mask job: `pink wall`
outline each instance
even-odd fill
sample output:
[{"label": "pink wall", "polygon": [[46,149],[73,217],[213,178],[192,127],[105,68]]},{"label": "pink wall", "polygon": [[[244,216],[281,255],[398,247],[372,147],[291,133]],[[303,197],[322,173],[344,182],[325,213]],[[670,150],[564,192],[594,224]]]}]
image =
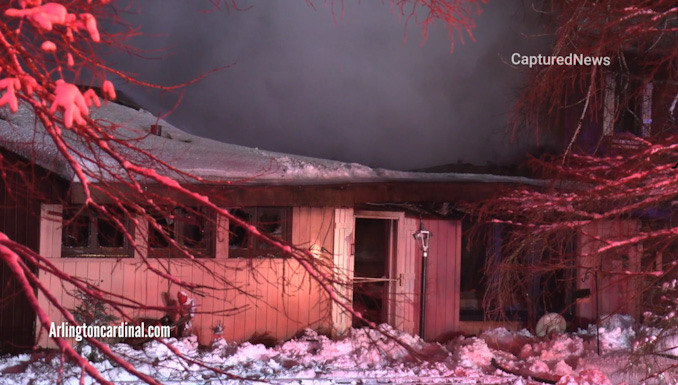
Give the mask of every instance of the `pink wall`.
[{"label": "pink wall", "polygon": [[[459,327],[459,299],[460,277],[461,247],[461,221],[426,219],[422,221],[426,229],[432,232],[433,236],[430,241],[430,245],[427,269],[426,320],[424,337],[428,340],[436,339],[447,333],[458,331]],[[416,298],[420,298],[421,272],[421,264],[422,252],[416,247]],[[419,315],[419,303],[417,303],[417,318]]]}]

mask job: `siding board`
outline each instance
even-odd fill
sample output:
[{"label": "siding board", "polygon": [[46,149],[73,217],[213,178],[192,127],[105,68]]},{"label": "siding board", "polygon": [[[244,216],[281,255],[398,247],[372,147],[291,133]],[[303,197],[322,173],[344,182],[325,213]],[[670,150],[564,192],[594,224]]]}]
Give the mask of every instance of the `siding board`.
[{"label": "siding board", "polygon": [[[247,339],[255,332],[267,332],[279,339],[289,338],[303,327],[310,326],[327,330],[333,325],[335,334],[351,325],[351,317],[333,305],[321,288],[294,259],[238,259],[216,258],[202,261],[205,267],[176,259],[150,259],[148,263],[161,271],[167,269],[186,281],[219,288],[204,290],[203,295],[194,294],[199,313],[192,322],[202,344],[208,344],[212,337],[211,327],[221,320],[225,328],[224,337],[235,342]],[[431,242],[427,307],[427,337],[434,337],[458,328],[458,310],[460,238],[460,223],[453,221],[425,220],[425,226],[435,232]],[[164,306],[164,295],[175,301],[177,286],[147,270],[137,253],[137,258],[115,259],[51,258],[52,262],[65,271],[94,281],[107,290],[128,296],[132,299],[148,306]],[[293,209],[292,236],[293,243],[304,250],[316,243],[334,256],[334,266],[350,277],[352,264],[351,245],[353,237],[354,215],[352,209],[337,209],[325,207],[302,207]],[[410,332],[417,331],[418,306],[414,300],[418,287],[415,271],[419,269],[420,255],[412,237],[418,226],[418,220],[404,217],[399,224],[396,269],[403,276],[402,283],[394,284],[397,304],[392,318],[396,328]],[[59,280],[46,275],[44,279],[54,293],[72,308],[76,303],[63,289]],[[47,233],[55,236],[42,239],[46,247],[53,247],[52,254],[57,254],[59,248],[52,245],[58,238],[46,222],[41,224]],[[138,309],[129,313],[135,317],[159,318],[163,315],[162,311]],[[243,306],[248,307],[234,314],[214,314],[209,310],[223,310]],[[220,278],[242,289],[244,293],[225,287]],[[50,315],[56,322],[62,318],[51,306]],[[350,297],[350,287],[344,287],[342,293]]]},{"label": "siding board", "polygon": [[[316,282],[312,281],[305,270],[294,259],[239,259],[215,258],[201,261],[203,266],[179,259],[149,259],[148,264],[161,271],[169,270],[173,275],[188,282],[217,288],[202,289],[200,293],[192,294],[198,308],[198,313],[193,321],[194,330],[202,344],[208,344],[212,337],[211,327],[221,320],[224,326],[224,338],[233,341],[242,341],[251,337],[254,332],[268,332],[274,337],[280,339],[290,338],[302,327],[310,326],[328,329],[330,324],[328,299]],[[45,247],[51,247],[51,262],[67,273],[84,278],[114,293],[124,295],[147,306],[165,306],[165,296],[174,301],[179,288],[165,279],[151,272],[141,258],[140,251],[132,258],[113,259],[63,258],[55,257],[60,249],[60,236],[45,220],[41,224],[46,236],[42,241]],[[307,248],[314,243],[321,242],[321,246],[331,253],[334,246],[334,235],[326,236],[325,232],[333,228],[333,208],[295,208],[293,220],[293,244]],[[59,280],[45,274],[41,278],[53,293],[69,308],[76,306],[76,301],[66,292],[73,289],[65,285],[64,289]],[[132,317],[160,318],[164,312],[157,310],[135,309],[128,312]],[[52,321],[61,322],[62,316],[52,307],[47,308]],[[239,306],[248,306],[241,311],[227,314],[219,312]],[[239,292],[224,285],[224,280],[243,290]],[[39,345],[54,347],[46,338],[42,338]],[[44,296],[39,296],[41,302],[46,303]]]},{"label": "siding board", "polygon": [[[448,333],[457,331],[459,327],[459,288],[460,282],[459,267],[461,256],[461,221],[456,221],[432,219],[423,219],[424,227],[432,232],[428,256],[427,279],[426,312],[425,338],[429,340],[435,339]],[[417,246],[418,263],[421,263],[421,252]],[[420,312],[417,308],[417,317]]]},{"label": "siding board", "polygon": [[612,221],[600,221],[584,227],[578,239],[578,247],[579,253],[577,275],[577,289],[590,289],[590,301],[577,301],[577,316],[586,319],[595,321],[597,316],[615,313],[629,314],[638,320],[640,315],[640,299],[637,295],[638,291],[639,280],[624,274],[618,274],[623,271],[640,272],[640,265],[641,253],[638,247],[631,246],[609,251],[603,255],[591,256],[586,255],[605,245],[605,241],[616,241],[636,234],[639,230],[639,224],[637,220],[616,220]]}]

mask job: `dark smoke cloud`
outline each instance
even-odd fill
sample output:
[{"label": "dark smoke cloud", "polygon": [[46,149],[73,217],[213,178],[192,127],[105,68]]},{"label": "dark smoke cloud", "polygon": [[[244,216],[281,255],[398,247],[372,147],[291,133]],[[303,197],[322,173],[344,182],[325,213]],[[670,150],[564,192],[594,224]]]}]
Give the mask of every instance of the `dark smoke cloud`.
[{"label": "dark smoke cloud", "polygon": [[[181,83],[219,66],[235,64],[186,89],[182,101],[167,120],[186,131],[227,142],[276,151],[362,163],[373,166],[401,169],[420,168],[463,160],[470,163],[505,162],[523,151],[505,136],[506,115],[520,87],[522,74],[506,64],[511,53],[540,53],[538,43],[522,34],[537,32],[534,21],[522,9],[519,1],[494,1],[485,6],[485,12],[477,19],[476,42],[456,43],[452,54],[446,29],[441,26],[432,27],[427,41],[422,45],[419,27],[410,22],[404,43],[405,24],[390,9],[389,2],[363,2],[345,1],[345,16],[334,23],[331,8],[316,4],[315,10],[302,0],[239,2],[247,11],[199,12],[210,8],[210,2],[145,0],[140,2],[140,15],[130,17],[147,36],[131,40],[132,45],[167,49],[150,54],[162,59],[116,58],[117,67],[135,71],[141,79],[165,85]],[[160,115],[173,108],[177,100],[176,95],[155,93],[120,84],[120,88],[133,96],[150,111]]]}]

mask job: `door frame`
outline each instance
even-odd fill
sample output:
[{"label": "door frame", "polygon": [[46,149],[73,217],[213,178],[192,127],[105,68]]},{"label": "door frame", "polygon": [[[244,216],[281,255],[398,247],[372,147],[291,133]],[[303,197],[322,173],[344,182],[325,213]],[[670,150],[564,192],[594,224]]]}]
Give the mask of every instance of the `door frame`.
[{"label": "door frame", "polygon": [[[418,318],[416,286],[416,244],[412,235],[418,230],[418,221],[413,218],[406,217],[404,212],[388,211],[355,210],[351,208],[335,208],[334,217],[334,243],[333,260],[335,281],[333,288],[338,299],[351,299],[347,305],[352,305],[352,286],[345,283],[353,281],[354,261],[355,218],[387,219],[395,220],[395,250],[391,267],[392,276],[399,279],[389,289],[388,305],[390,306],[387,321],[391,326],[398,330],[414,334],[418,331]],[[331,307],[331,335],[336,338],[344,336],[351,329],[352,315],[338,303],[332,300]]]},{"label": "door frame", "polygon": [[[392,221],[393,228],[389,231],[391,239],[386,264],[387,278],[393,280],[388,282],[387,297],[384,302],[387,323],[397,328],[397,321],[400,315],[398,300],[401,290],[404,271],[402,271],[402,264],[398,262],[404,260],[406,248],[403,238],[404,234],[405,212],[387,211],[356,210],[354,213],[354,230],[356,219],[373,219],[388,220]],[[351,270],[355,270],[355,266],[353,265]]]}]

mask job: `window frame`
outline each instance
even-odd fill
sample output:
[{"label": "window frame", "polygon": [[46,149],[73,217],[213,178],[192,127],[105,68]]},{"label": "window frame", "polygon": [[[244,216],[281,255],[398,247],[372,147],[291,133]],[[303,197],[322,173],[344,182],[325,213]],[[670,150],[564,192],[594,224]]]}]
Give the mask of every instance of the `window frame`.
[{"label": "window frame", "polygon": [[[285,206],[249,206],[228,209],[231,214],[240,217],[251,225],[254,225],[260,232],[268,235],[273,239],[286,243],[291,243],[292,239],[292,208]],[[245,229],[239,228],[234,232],[235,225],[229,221],[228,235],[228,259],[248,259],[261,258],[279,259],[290,258],[283,251],[274,248],[258,238],[246,233]],[[280,219],[279,223],[281,224],[280,235],[271,234],[263,229],[266,224],[261,222],[260,213],[274,210],[280,212]],[[231,243],[236,232],[244,234],[247,236],[248,247],[234,247]],[[238,210],[242,213],[249,214],[250,219],[238,215]]]},{"label": "window frame", "polygon": [[[171,225],[172,229],[170,237],[181,246],[186,248],[195,258],[206,259],[212,259],[216,257],[216,216],[214,212],[210,211],[204,206],[196,206],[190,207],[178,206],[171,209],[171,217],[159,214],[153,216],[156,220],[168,218],[172,221]],[[149,222],[146,230],[147,238],[147,243],[148,257],[153,258],[185,258],[186,256],[182,251],[172,246],[168,242],[166,246],[158,247],[152,246],[152,238],[157,231]],[[186,244],[186,237],[177,237],[177,234],[185,234],[186,220],[181,220],[182,217],[187,218],[193,216],[203,220],[202,240],[204,243],[204,247],[192,247]]]},{"label": "window frame", "polygon": [[[121,234],[123,243],[121,247],[115,246],[111,247],[101,246],[99,237],[100,231],[99,219],[104,219],[99,211],[78,205],[64,205],[62,209],[61,254],[61,258],[134,258],[133,248],[127,236],[123,233]],[[79,217],[83,217],[83,212],[87,212],[87,232],[88,242],[87,246],[67,246],[65,240],[69,233],[68,229],[72,226],[76,224],[75,220]],[[134,234],[134,225],[132,219],[120,213],[120,218],[125,230],[129,234]],[[107,209],[114,206],[105,206]]]}]

